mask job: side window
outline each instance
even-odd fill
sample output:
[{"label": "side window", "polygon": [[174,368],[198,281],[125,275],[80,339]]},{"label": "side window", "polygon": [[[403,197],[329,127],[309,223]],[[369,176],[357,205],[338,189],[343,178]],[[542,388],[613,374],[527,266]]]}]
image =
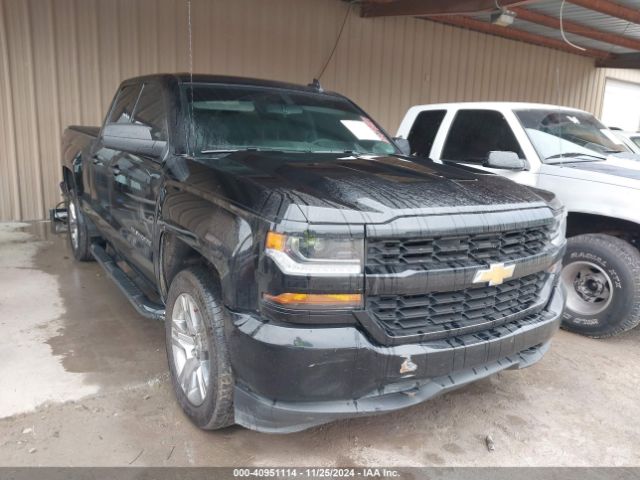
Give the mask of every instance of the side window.
[{"label": "side window", "polygon": [[490,151],[507,151],[516,152],[520,158],[525,157],[507,121],[500,112],[489,110],[462,110],[457,113],[452,124],[441,155],[443,160],[462,161],[472,163],[482,163],[486,161]]},{"label": "side window", "polygon": [[159,84],[151,83],[145,83],[135,108],[134,117],[134,123],[145,125],[151,128],[151,135],[154,140],[166,140],[167,122],[165,107],[163,99],[162,88]]},{"label": "side window", "polygon": [[445,110],[433,110],[429,111],[424,111],[418,114],[412,126],[408,136],[408,140],[410,144],[412,154],[416,154],[422,156],[429,156],[436,136],[446,112]]},{"label": "side window", "polygon": [[127,123],[131,122],[133,110],[137,101],[140,89],[140,85],[126,85],[119,92],[116,101],[115,101],[108,120],[108,123]]}]

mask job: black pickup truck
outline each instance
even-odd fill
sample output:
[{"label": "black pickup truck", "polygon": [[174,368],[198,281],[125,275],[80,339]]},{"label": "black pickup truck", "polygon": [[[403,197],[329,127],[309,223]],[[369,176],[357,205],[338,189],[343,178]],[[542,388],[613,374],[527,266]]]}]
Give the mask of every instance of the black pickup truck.
[{"label": "black pickup truck", "polygon": [[70,245],[77,260],[98,260],[142,315],[165,320],[168,363],[176,396],[187,415],[201,428],[216,429],[236,423],[259,431],[292,432],[345,417],[376,414],[410,406],[501,370],[527,367],[541,358],[560,322],[564,296],[556,284],[564,247],[563,209],[552,194],[518,185],[499,176],[464,167],[447,166],[403,155],[397,145],[371,118],[347,98],[320,88],[230,77],[177,74],[140,77],[121,83],[102,128],[68,127],[63,138],[63,192],[67,201]]}]

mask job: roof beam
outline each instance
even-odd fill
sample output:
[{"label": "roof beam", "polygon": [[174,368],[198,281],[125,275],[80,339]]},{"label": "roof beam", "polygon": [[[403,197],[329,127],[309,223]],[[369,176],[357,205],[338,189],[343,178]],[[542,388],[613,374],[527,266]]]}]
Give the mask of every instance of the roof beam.
[{"label": "roof beam", "polygon": [[596,67],[601,68],[613,68],[636,69],[640,69],[640,53],[630,53],[626,54],[621,54],[616,56],[609,59],[596,60]]},{"label": "roof beam", "polygon": [[640,9],[637,9],[624,6],[609,0],[567,0],[571,3],[582,7],[591,10],[607,15],[619,18],[633,23],[640,24]]},{"label": "roof beam", "polygon": [[[563,27],[564,31],[580,36],[631,49],[640,51],[640,40],[606,32],[563,19]],[[517,14],[517,18],[523,20],[545,26],[556,30],[560,29],[560,22],[558,18],[553,17],[520,7],[514,7],[510,9]]]},{"label": "roof beam", "polygon": [[[490,11],[497,10],[495,0],[458,0],[454,1],[450,0],[365,0],[361,5],[360,15],[364,17],[407,16],[470,14],[486,11]],[[529,3],[536,0],[500,0],[499,5],[504,8]]]},{"label": "roof beam", "polygon": [[462,16],[428,16],[430,17],[422,17],[427,20],[431,20],[450,25],[466,28],[484,33],[491,34],[514,40],[517,40],[568,52],[571,53],[601,59],[608,59],[612,56],[607,52],[601,50],[588,48],[583,51],[575,48],[562,41],[534,34],[513,28],[499,26],[489,23]]}]

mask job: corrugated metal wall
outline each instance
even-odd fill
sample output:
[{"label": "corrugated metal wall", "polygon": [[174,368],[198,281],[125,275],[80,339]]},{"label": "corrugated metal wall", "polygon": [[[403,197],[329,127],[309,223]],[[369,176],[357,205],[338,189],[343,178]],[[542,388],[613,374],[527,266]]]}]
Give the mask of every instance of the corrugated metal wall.
[{"label": "corrugated metal wall", "polygon": [[[186,71],[189,67],[187,5],[185,0],[0,0],[0,219],[41,219],[60,198],[57,184],[60,178],[59,137],[67,124],[99,124],[119,82],[126,77],[155,72]],[[335,55],[322,78],[323,86],[349,95],[393,133],[407,107],[416,103],[474,100],[513,100],[551,102],[576,106],[599,114],[605,76],[620,74],[595,69],[590,59],[411,18],[360,19],[354,7]],[[318,72],[330,52],[348,6],[343,1],[335,0],[192,0],[193,62],[195,71],[260,77],[308,83]],[[625,72],[621,78],[640,82],[639,72]]]}]

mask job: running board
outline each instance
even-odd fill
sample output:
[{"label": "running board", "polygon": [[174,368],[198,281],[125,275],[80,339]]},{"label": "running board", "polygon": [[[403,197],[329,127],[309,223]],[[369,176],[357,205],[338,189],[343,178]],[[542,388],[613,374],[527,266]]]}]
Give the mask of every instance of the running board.
[{"label": "running board", "polygon": [[96,260],[103,268],[107,274],[116,284],[126,296],[137,312],[145,317],[156,320],[164,320],[165,314],[165,310],[163,306],[148,299],[142,291],[117,264],[115,260],[100,246],[96,244],[91,244],[91,253]]}]

